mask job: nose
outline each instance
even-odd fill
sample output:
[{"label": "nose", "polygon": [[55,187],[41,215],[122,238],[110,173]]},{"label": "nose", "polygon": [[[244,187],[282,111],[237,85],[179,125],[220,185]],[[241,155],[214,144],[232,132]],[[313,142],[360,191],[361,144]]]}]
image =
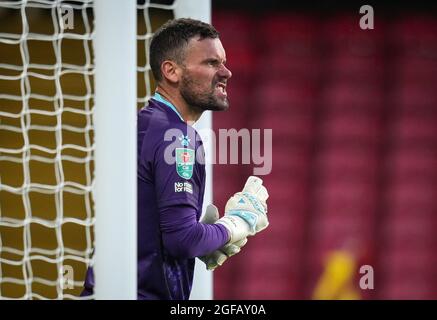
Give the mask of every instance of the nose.
[{"label": "nose", "polygon": [[221,67],[219,75],[225,78],[228,79],[232,77],[232,72],[223,64],[222,63],[222,69]]}]

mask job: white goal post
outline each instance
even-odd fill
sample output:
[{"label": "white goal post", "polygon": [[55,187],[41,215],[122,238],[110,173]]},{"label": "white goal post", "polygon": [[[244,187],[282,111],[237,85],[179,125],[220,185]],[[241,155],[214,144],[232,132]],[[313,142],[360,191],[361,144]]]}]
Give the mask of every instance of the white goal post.
[{"label": "white goal post", "polygon": [[95,294],[97,299],[136,299],[137,293],[137,223],[137,192],[136,183],[137,179],[136,115],[136,99],[137,95],[136,74],[136,37],[137,33],[136,0],[123,0],[122,4],[117,0],[95,0],[95,37],[94,41],[95,55],[95,109],[94,114],[95,136],[95,188],[94,192],[96,220],[95,235]]}]

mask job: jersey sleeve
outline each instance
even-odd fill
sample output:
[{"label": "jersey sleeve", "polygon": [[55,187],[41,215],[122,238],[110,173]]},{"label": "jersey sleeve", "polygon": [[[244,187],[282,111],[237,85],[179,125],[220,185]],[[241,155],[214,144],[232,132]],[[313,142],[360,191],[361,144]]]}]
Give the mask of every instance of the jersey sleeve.
[{"label": "jersey sleeve", "polygon": [[178,205],[160,209],[160,225],[162,232],[163,244],[167,251],[174,257],[187,259],[202,256],[208,254],[222,247],[228,240],[229,236],[226,227],[220,224],[205,224],[196,221],[196,212],[191,206]]},{"label": "jersey sleeve", "polygon": [[188,205],[193,207],[197,210],[201,210],[199,202],[199,196],[204,180],[198,163],[196,163],[196,152],[203,152],[203,150],[196,150],[193,145],[183,146],[179,146],[174,142],[168,142],[164,141],[159,144],[156,150],[154,158],[154,174],[155,190],[157,198],[157,204],[160,209],[166,207],[176,205]]}]

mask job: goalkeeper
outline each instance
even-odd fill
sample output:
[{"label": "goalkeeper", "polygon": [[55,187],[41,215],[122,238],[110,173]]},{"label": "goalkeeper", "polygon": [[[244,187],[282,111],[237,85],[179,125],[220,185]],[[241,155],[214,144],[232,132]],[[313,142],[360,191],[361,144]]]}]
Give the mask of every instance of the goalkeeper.
[{"label": "goalkeeper", "polygon": [[[193,19],[177,19],[165,23],[153,36],[150,48],[150,65],[158,87],[149,104],[138,113],[138,299],[186,300],[190,296],[194,271],[195,257],[200,257],[210,271],[220,265],[229,257],[240,251],[247,239],[268,226],[266,201],[269,196],[260,178],[250,176],[242,191],[235,194],[228,201],[220,219],[217,207],[211,205],[207,208],[205,216],[200,220],[203,203],[205,184],[204,148],[199,135],[192,126],[200,117],[205,110],[220,111],[228,109],[229,105],[226,90],[227,82],[232,75],[225,65],[226,56],[217,31],[210,25]],[[83,295],[91,294],[94,286],[93,270],[88,268]]]}]

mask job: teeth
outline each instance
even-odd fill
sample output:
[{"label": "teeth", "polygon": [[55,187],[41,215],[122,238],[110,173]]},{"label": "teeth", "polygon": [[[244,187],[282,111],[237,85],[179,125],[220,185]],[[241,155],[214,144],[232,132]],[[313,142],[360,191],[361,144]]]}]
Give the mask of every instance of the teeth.
[{"label": "teeth", "polygon": [[225,94],[226,92],[225,86],[220,84],[218,85],[217,86],[221,92]]}]

